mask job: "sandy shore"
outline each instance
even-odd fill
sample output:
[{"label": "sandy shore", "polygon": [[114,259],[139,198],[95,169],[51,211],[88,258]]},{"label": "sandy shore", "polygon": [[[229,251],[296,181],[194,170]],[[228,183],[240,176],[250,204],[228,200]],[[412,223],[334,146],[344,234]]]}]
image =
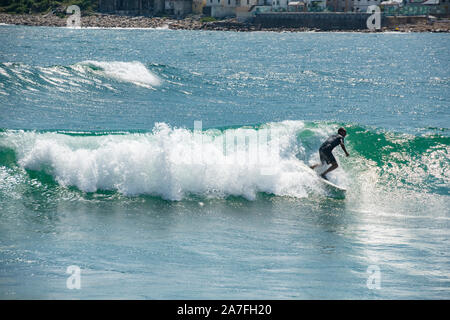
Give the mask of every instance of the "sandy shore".
[{"label": "sandy shore", "polygon": [[[234,19],[221,20],[212,22],[202,22],[200,16],[192,16],[182,19],[175,19],[163,17],[137,17],[97,14],[86,16],[82,16],[81,21],[82,27],[115,28],[162,28],[192,30],[211,30],[234,31],[290,31],[294,32],[309,31],[322,31],[318,29],[302,28],[262,28],[257,25],[246,23],[241,23]],[[42,15],[34,14],[21,15],[0,13],[0,23],[6,24],[36,26],[51,26],[66,27],[66,18],[61,18],[53,14]],[[383,27],[381,31],[416,32],[450,32],[450,21],[448,20],[436,21],[432,23],[420,22],[413,24],[401,24],[390,27]],[[372,32],[368,30],[355,30],[361,32]],[[339,31],[356,31],[354,30],[336,30]]]}]

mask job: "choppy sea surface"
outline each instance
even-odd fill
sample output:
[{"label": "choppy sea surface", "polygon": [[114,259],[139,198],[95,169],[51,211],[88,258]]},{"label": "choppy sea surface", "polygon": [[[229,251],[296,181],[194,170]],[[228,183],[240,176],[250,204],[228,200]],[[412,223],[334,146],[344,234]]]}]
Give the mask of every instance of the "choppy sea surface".
[{"label": "choppy sea surface", "polygon": [[[449,35],[421,33],[292,33],[254,32],[250,33],[127,29],[76,29],[1,25],[0,30],[0,299],[450,299],[450,233],[449,226],[450,144]],[[348,189],[345,196],[333,193],[307,166],[319,161],[318,148],[321,142],[343,125],[347,130],[346,145],[351,157],[346,158],[340,149],[334,151],[340,166],[328,179]],[[80,269],[78,282],[67,272],[70,265]],[[72,290],[70,283],[81,286]]]}]

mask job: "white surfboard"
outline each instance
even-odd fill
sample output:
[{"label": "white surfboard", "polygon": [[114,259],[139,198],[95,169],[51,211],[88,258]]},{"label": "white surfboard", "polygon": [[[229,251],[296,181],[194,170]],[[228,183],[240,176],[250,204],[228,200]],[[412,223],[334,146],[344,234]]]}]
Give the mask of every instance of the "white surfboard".
[{"label": "white surfboard", "polygon": [[333,183],[328,180],[321,177],[319,173],[315,170],[311,169],[309,166],[305,165],[308,169],[314,171],[318,176],[320,180],[325,186],[330,191],[344,194],[347,190],[344,188]]},{"label": "white surfboard", "polygon": [[334,189],[336,191],[342,192],[346,192],[347,191],[346,189],[335,184],[321,177],[320,178],[321,182],[325,184],[328,187]]}]

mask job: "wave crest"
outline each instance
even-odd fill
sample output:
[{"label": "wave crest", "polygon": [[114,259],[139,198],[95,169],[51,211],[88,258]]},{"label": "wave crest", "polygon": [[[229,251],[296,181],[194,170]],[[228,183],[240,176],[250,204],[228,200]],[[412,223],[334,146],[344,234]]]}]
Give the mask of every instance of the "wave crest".
[{"label": "wave crest", "polygon": [[[74,186],[85,192],[95,192],[99,190],[117,191],[125,195],[149,194],[172,200],[181,200],[192,194],[209,197],[241,196],[253,201],[259,192],[283,196],[302,198],[310,195],[326,193],[317,176],[306,165],[318,162],[318,148],[323,140],[343,124],[317,123],[305,123],[301,121],[285,121],[248,127],[202,130],[171,127],[164,123],[156,124],[153,130],[147,133],[113,132],[94,133],[60,132],[39,132],[6,130],[0,133],[0,166],[10,167],[17,166],[30,170],[48,173],[61,186]],[[348,196],[375,199],[377,194],[397,198],[410,194],[449,194],[450,169],[450,138],[443,136],[413,136],[373,130],[357,126],[347,125],[348,136],[345,141],[351,157],[345,158],[338,147],[335,152],[341,167],[329,174],[329,179],[337,184],[352,189]]]},{"label": "wave crest", "polygon": [[15,92],[21,94],[25,91],[32,92],[38,92],[44,89],[51,90],[55,90],[59,92],[73,92],[82,91],[91,92],[93,87],[98,88],[104,88],[115,91],[114,84],[110,80],[131,84],[150,89],[160,86],[162,82],[160,78],[146,67],[143,63],[136,61],[131,62],[111,61],[82,61],[69,66],[56,66],[36,67],[19,63],[0,63],[0,94],[4,95],[8,95]]},{"label": "wave crest", "polygon": [[86,71],[86,70],[99,75],[112,78],[121,81],[132,83],[139,86],[150,88],[154,86],[158,86],[161,84],[161,80],[154,74],[147,69],[145,65],[138,61],[130,62],[126,62],[114,61],[110,62],[104,61],[85,61],[74,65],[73,68],[76,70],[80,70]]},{"label": "wave crest", "polygon": [[[303,126],[302,121],[268,126],[255,130],[263,135],[270,131],[271,135],[268,148],[261,149],[259,158],[249,160],[259,141],[250,137],[249,129],[241,128],[221,131],[213,130],[198,132],[181,128],[172,128],[164,123],[157,124],[152,132],[141,134],[137,133],[97,136],[70,136],[58,133],[7,132],[7,145],[16,151],[18,164],[22,167],[31,170],[44,171],[53,176],[58,183],[65,186],[75,186],[83,191],[92,192],[99,190],[115,190],[126,195],[150,194],[171,200],[180,200],[191,194],[216,197],[241,196],[253,201],[259,192],[299,197],[305,197],[313,190],[320,190],[316,182],[317,176],[305,167],[304,163],[296,158],[292,143],[297,129]],[[230,148],[224,145],[226,139],[232,142]],[[262,167],[271,169],[269,173],[261,170]],[[239,139],[243,144],[233,142]]]}]

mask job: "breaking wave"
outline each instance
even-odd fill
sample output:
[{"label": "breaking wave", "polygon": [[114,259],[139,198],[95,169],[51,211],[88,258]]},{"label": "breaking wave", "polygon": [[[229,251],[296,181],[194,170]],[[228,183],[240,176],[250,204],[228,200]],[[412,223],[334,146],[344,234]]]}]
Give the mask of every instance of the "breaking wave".
[{"label": "breaking wave", "polygon": [[[250,200],[256,199],[258,193],[262,193],[300,198],[328,194],[317,176],[306,166],[318,161],[317,150],[324,138],[335,131],[341,124],[294,121],[285,121],[248,127],[195,130],[183,128],[174,128],[164,123],[157,124],[151,132],[46,132],[7,130],[0,132],[0,165],[3,185],[0,192],[6,192],[8,183],[16,175],[38,172],[37,183],[54,184],[64,187],[75,187],[84,192],[114,191],[124,195],[131,196],[147,194],[169,200],[181,200],[194,194],[204,197],[222,198],[229,196],[240,196]],[[347,124],[349,134],[346,141],[351,157],[345,158],[340,150],[334,151],[341,166],[330,175],[330,180],[351,189],[355,197],[374,196],[382,190],[388,194],[393,192],[449,195],[450,138],[438,135],[416,136],[381,131]]]},{"label": "breaking wave", "polygon": [[21,94],[24,92],[38,92],[44,90],[56,90],[62,92],[69,92],[84,91],[89,92],[92,88],[116,90],[115,83],[130,84],[150,89],[160,86],[162,82],[160,78],[141,62],[135,61],[131,62],[113,61],[82,61],[69,66],[58,66],[38,67],[20,63],[0,63],[0,95]]}]

